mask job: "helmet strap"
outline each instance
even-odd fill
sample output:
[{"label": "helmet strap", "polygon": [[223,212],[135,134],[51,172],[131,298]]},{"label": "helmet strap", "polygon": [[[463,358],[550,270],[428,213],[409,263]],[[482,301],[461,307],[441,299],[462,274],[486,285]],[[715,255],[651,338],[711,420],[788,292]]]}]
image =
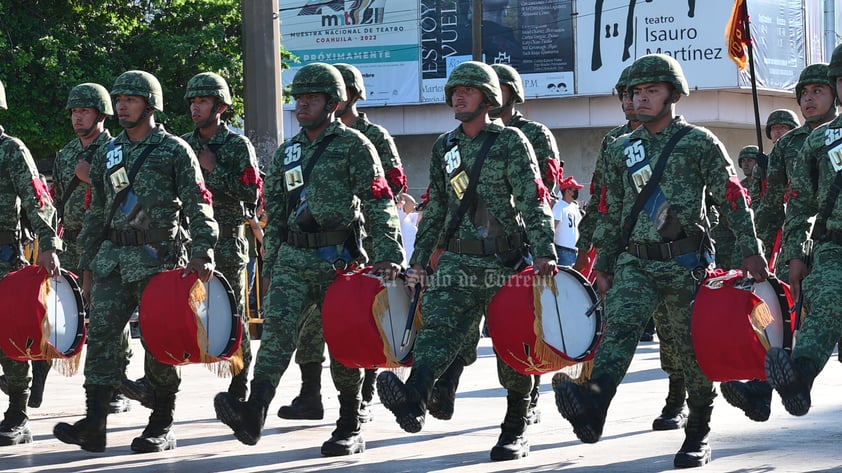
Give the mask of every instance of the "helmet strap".
[{"label": "helmet strap", "polygon": [[470,112],[459,112],[455,113],[455,119],[461,122],[469,122],[482,115],[489,112],[490,106],[487,102],[483,101],[474,111]]}]

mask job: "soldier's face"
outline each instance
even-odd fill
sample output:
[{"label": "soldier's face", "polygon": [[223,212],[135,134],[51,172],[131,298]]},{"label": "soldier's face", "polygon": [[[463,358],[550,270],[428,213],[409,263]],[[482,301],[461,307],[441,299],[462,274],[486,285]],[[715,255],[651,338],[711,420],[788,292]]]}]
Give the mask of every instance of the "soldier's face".
[{"label": "soldier's face", "polygon": [[96,108],[88,107],[71,108],[71,120],[74,131],[79,137],[85,137],[89,135],[97,128],[97,124],[99,120],[100,112]]},{"label": "soldier's face", "polygon": [[622,97],[622,107],[626,120],[635,120],[634,109],[634,102],[628,90],[624,90]]},{"label": "soldier's face", "polygon": [[633,96],[634,112],[636,119],[644,122],[656,120],[659,120],[669,114],[667,109],[673,101],[673,88],[668,84],[664,82],[651,82],[635,85],[633,88]]},{"label": "soldier's face", "polygon": [[772,142],[776,142],[785,134],[792,128],[787,125],[777,124],[770,127],[770,134]]},{"label": "soldier's face", "polygon": [[753,172],[756,165],[756,160],[753,158],[745,158],[740,162],[740,166],[746,176],[750,176]]},{"label": "soldier's face", "polygon": [[464,121],[471,121],[462,118],[472,118],[477,116],[481,108],[485,106],[484,101],[484,94],[480,89],[468,86],[458,86],[453,89],[452,98],[453,109],[457,120]]},{"label": "soldier's face", "polygon": [[[201,96],[203,97],[192,97],[190,100],[190,111],[191,119],[197,127],[202,128],[218,121],[219,115],[224,111],[220,108],[216,107],[217,101],[215,97]],[[226,104],[219,104],[223,106]]]},{"label": "soldier's face", "polygon": [[116,95],[114,102],[114,106],[120,126],[124,128],[132,128],[138,125],[144,117],[147,106],[146,99],[140,96],[130,95]]},{"label": "soldier's face", "polygon": [[800,109],[805,119],[817,118],[826,115],[834,103],[835,98],[832,89],[828,86],[824,84],[807,84],[803,89],[800,98]]},{"label": "soldier's face", "polygon": [[300,126],[304,128],[317,127],[321,125],[329,113],[327,109],[328,99],[327,94],[321,93],[310,93],[295,96],[296,103],[295,108],[295,114]]}]

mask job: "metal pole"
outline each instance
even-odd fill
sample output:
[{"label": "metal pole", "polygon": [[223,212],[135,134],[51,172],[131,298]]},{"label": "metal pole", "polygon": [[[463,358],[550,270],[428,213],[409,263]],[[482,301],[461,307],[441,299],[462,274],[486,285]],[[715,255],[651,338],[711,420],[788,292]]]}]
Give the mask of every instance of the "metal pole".
[{"label": "metal pole", "polygon": [[472,59],[475,61],[482,61],[482,53],[483,49],[482,40],[482,0],[473,0],[472,5],[473,12],[472,21]]},{"label": "metal pole", "polygon": [[829,62],[832,53],[836,46],[836,26],[835,3],[836,0],[824,0],[824,25],[825,47],[825,52],[823,57],[826,62]]},{"label": "metal pole", "polygon": [[245,133],[253,143],[261,169],[267,171],[270,160],[282,139],[282,94],[281,77],[279,5],[278,0],[270,0],[260,1],[244,0],[242,4],[245,93]]}]

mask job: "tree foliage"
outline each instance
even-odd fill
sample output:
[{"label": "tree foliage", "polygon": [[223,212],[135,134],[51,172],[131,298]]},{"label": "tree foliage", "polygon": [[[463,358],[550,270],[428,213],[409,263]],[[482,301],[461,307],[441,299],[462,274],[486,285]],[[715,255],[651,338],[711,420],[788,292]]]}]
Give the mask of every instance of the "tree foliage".
[{"label": "tree foliage", "polygon": [[[187,81],[196,73],[207,71],[217,72],[228,80],[235,101],[226,118],[238,125],[243,116],[242,0],[0,0],[0,78],[6,87],[9,110],[0,114],[0,122],[10,134],[20,137],[32,151],[36,159],[50,157],[74,136],[65,107],[68,93],[73,86],[85,82],[98,82],[110,90],[116,77],[124,71],[138,69],[153,73],[160,81],[164,91],[164,112],[156,115],[172,134],[181,134],[193,129],[183,95]],[[110,119],[106,124],[114,131],[118,131],[116,120]]]}]

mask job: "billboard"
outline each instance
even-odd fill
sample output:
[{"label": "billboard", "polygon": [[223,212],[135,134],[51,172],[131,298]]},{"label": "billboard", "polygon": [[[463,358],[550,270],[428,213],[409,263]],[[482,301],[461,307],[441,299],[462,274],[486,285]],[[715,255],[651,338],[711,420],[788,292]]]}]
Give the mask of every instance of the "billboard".
[{"label": "billboard", "polygon": [[288,1],[284,0],[280,12],[282,43],[284,47],[298,57],[301,61],[282,73],[282,81],[285,86],[291,82],[296,71],[301,67],[312,62],[349,63],[358,67],[364,76],[368,97],[364,105],[410,104],[420,102],[419,90],[420,76],[418,36],[419,3],[414,1],[392,0],[312,0]]}]

